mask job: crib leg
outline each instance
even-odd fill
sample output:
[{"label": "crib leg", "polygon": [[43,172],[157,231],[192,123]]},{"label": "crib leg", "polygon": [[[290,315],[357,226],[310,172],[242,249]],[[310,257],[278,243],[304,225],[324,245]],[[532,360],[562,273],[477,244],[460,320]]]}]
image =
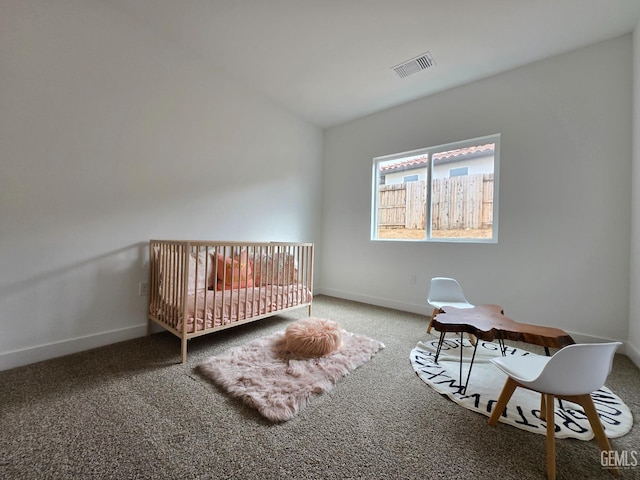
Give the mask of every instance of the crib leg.
[{"label": "crib leg", "polygon": [[184,336],[181,340],[181,360],[183,364],[186,363],[187,359],[187,345],[188,339]]},{"label": "crib leg", "polygon": [[309,304],[308,309],[308,316],[311,317],[312,315],[312,306],[313,305]]}]

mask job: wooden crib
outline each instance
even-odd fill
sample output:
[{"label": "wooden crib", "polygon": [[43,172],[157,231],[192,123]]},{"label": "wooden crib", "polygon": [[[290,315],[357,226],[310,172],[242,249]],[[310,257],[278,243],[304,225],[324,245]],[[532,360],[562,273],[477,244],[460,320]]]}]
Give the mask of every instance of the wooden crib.
[{"label": "wooden crib", "polygon": [[313,266],[314,252],[312,243],[296,243],[276,242],[264,243],[205,241],[184,241],[150,240],[149,256],[148,335],[154,322],[181,338],[182,363],[186,362],[188,339],[261,319],[293,309],[307,307],[311,316],[313,289]]}]

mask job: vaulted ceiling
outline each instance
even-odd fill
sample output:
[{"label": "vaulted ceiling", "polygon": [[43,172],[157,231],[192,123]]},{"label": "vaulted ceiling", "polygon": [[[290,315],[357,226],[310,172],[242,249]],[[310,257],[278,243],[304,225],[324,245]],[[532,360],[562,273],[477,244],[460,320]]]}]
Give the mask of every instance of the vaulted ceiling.
[{"label": "vaulted ceiling", "polygon": [[[297,115],[321,127],[333,126],[371,113],[489,76],[541,59],[631,32],[640,20],[640,0],[231,0],[104,0],[201,58],[211,66],[250,89],[262,93]],[[391,68],[426,53],[430,53],[435,65],[402,78]]]}]

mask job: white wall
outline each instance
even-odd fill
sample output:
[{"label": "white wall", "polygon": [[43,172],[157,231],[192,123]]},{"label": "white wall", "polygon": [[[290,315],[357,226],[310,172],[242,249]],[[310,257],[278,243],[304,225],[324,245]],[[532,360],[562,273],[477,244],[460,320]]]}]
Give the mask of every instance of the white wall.
[{"label": "white wall", "polygon": [[217,71],[209,69],[201,61],[102,2],[94,0],[4,0],[0,7],[0,370],[5,368],[145,334],[146,298],[138,296],[138,283],[146,279],[146,244],[150,238],[316,241],[320,223],[322,131],[296,118]]},{"label": "white wall", "polygon": [[[500,302],[510,316],[521,321],[553,324],[590,337],[629,339],[637,361],[640,344],[640,301],[634,293],[640,289],[640,198],[631,199],[631,186],[640,189],[640,169],[631,168],[633,138],[635,164],[640,163],[640,35],[628,36],[557,57],[330,129],[325,134],[325,167],[321,167],[323,134],[184,51],[99,0],[6,0],[0,3],[0,334],[0,370],[144,334],[146,298],[137,296],[138,283],[146,278],[146,242],[151,238],[294,240],[319,242],[317,292],[425,313],[428,280],[435,275],[458,276],[472,302]],[[369,241],[372,157],[496,133],[502,133],[499,245],[411,244]],[[632,104],[636,123],[631,133]]]},{"label": "white wall", "polygon": [[632,225],[631,248],[631,270],[629,335],[627,347],[627,353],[640,367],[640,23],[636,26],[633,36],[633,89],[634,93],[633,100],[633,135],[632,198]]},{"label": "white wall", "polygon": [[[325,134],[325,149],[321,278],[317,291],[341,297],[427,314],[426,296],[431,276],[452,276],[459,279],[472,303],[501,303],[507,315],[520,322],[555,325],[575,334],[578,339],[599,338],[628,339],[629,307],[631,192],[632,39],[629,35],[546,60],[329,129]],[[373,157],[487,135],[501,132],[499,228],[499,244],[398,243],[370,241],[371,167]]]}]

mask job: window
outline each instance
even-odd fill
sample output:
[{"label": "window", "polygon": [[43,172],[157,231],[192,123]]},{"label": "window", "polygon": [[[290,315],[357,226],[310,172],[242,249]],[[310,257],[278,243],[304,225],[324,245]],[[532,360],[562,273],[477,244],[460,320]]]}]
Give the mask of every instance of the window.
[{"label": "window", "polygon": [[372,219],[371,240],[431,241],[497,243],[498,219],[498,182],[500,134],[380,157],[373,158]]},{"label": "window", "polygon": [[409,182],[418,181],[419,179],[419,175],[415,174],[416,175],[410,175],[404,176],[403,181],[405,183]]},{"label": "window", "polygon": [[468,175],[469,171],[468,172],[468,167],[458,167],[456,168],[451,168],[449,171],[449,177],[462,176]]}]

